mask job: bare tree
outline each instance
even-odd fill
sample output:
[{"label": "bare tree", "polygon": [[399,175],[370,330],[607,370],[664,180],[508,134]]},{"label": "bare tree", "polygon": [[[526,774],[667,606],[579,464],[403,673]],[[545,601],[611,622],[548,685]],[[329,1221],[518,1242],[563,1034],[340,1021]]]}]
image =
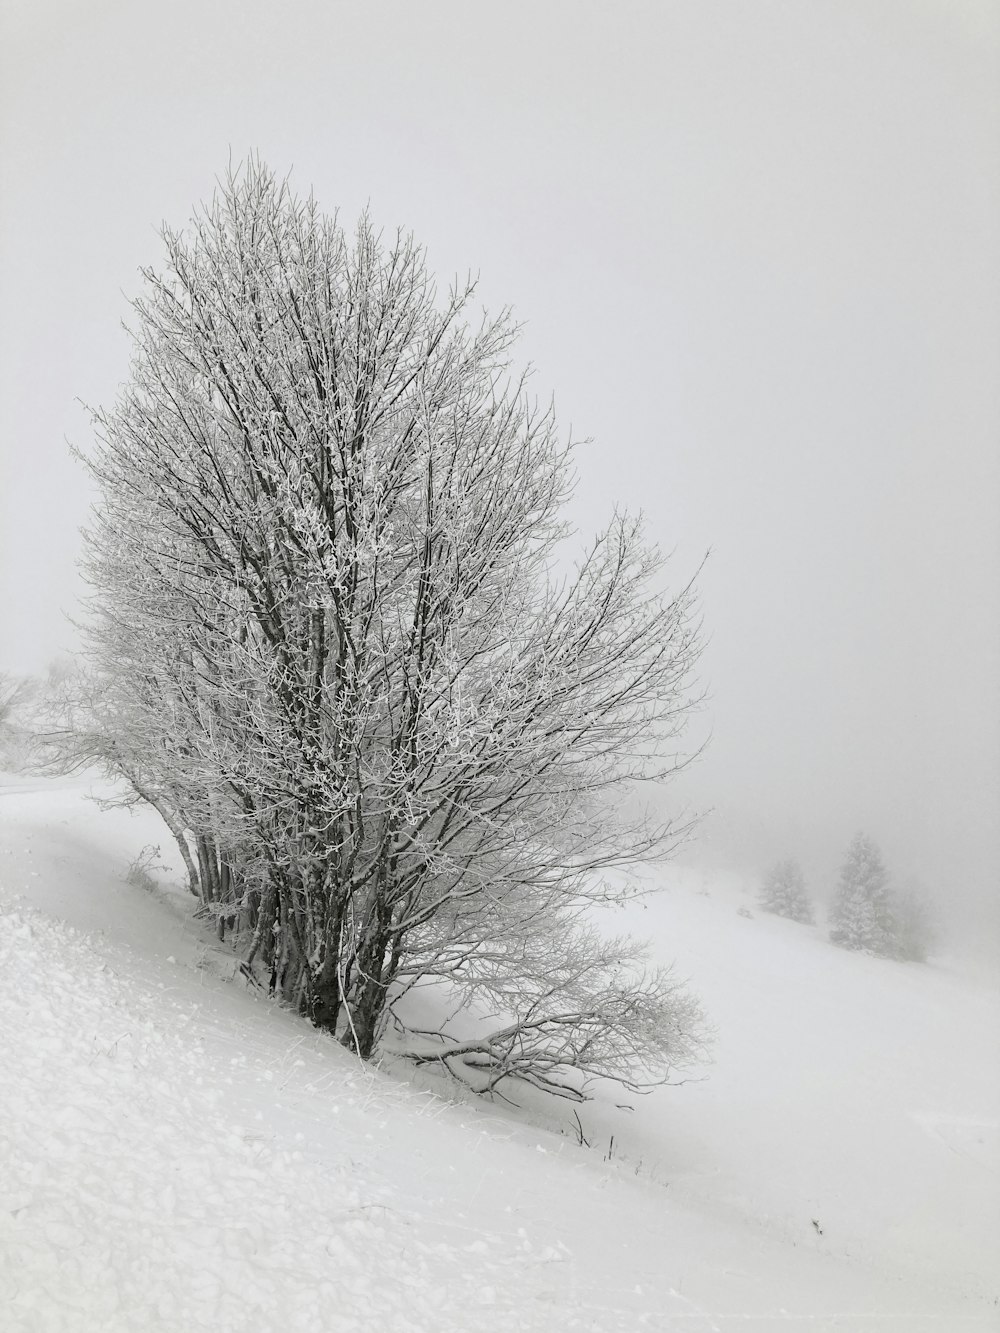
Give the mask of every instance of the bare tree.
[{"label": "bare tree", "polygon": [[20,767],[23,761],[28,735],[25,715],[35,693],[35,683],[29,678],[0,672],[0,766]]},{"label": "bare tree", "polygon": [[169,672],[151,661],[143,671],[122,658],[116,671],[88,671],[80,664],[65,664],[56,675],[51,674],[35,699],[30,754],[31,768],[39,774],[67,774],[91,767],[127,784],[119,797],[102,799],[102,805],[129,806],[142,801],[156,809],[173,835],[186,867],[191,892],[211,903],[211,880],[195,862],[197,839],[190,839],[186,826],[198,820],[186,817],[194,775],[183,768],[184,748],[176,731],[164,732],[164,708],[172,682]]},{"label": "bare tree", "polygon": [[[244,933],[248,966],[263,967],[273,987],[367,1058],[402,994],[425,979],[460,988],[496,1013],[500,1028],[474,1062],[505,1076],[546,1068],[627,1079],[625,1050],[652,1082],[693,1052],[697,1007],[662,975],[616,967],[584,919],[589,907],[631,895],[605,872],[668,851],[685,829],[627,816],[621,803],[635,782],[666,779],[686,762],[676,746],[689,712],[698,641],[691,585],[666,601],[659,590],[662,562],[635,522],[617,515],[573,565],[564,557],[570,450],[507,364],[517,331],[508,314],[468,327],[471,282],[438,299],[419,248],[404,234],[385,245],[364,217],[351,245],[338,224],[254,162],[226,181],[186,234],[164,231],[168,262],[136,302],[132,375],[114,410],[95,414],[98,443],[89,464],[102,492],[89,539],[91,665],[104,699],[100,733],[119,731],[184,838],[205,851],[198,879],[216,874],[219,906]],[[517,976],[534,980],[514,1005]]]},{"label": "bare tree", "polygon": [[29,697],[30,689],[30,684],[25,678],[12,676],[6,673],[0,673],[0,727],[7,728],[13,725],[15,717]]}]

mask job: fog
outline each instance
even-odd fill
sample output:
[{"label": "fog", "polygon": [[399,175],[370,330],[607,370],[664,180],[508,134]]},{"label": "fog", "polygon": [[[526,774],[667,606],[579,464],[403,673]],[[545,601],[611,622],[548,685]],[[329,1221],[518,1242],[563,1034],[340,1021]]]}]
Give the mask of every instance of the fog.
[{"label": "fog", "polygon": [[586,534],[617,506],[644,512],[650,536],[672,555],[668,577],[679,586],[711,551],[701,576],[706,700],[691,729],[692,747],[711,735],[705,755],[670,791],[672,805],[712,811],[686,857],[755,874],[780,855],[800,856],[822,897],[853,832],[868,830],[898,877],[917,875],[951,918],[995,924],[1000,860],[1000,436],[1000,10],[975,0],[798,3],[466,4],[179,4],[157,8],[105,1],[7,6],[0,49],[3,187],[0,196],[0,670],[36,671],[76,641],[66,618],[80,590],[73,571],[89,492],[66,441],[87,448],[88,419],[77,401],[108,403],[127,371],[128,342],[120,328],[142,264],[160,261],[159,221],[181,224],[227,165],[253,149],[349,224],[366,204],[379,225],[413,229],[441,280],[478,270],[485,306],[514,305],[540,399],[554,393],[559,421],[579,439],[572,517]]}]

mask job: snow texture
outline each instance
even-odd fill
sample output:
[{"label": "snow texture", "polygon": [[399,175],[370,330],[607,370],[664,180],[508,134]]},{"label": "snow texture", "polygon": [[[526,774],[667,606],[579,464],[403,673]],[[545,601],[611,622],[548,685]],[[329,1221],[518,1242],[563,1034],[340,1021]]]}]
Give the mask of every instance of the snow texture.
[{"label": "snow texture", "polygon": [[[791,922],[738,918],[731,902],[697,896],[681,883],[655,903],[646,920],[678,950],[720,1027],[718,1067],[709,1081],[660,1092],[626,1113],[608,1095],[581,1113],[593,1149],[484,1104],[455,1105],[359,1063],[328,1038],[243,986],[232,959],[190,920],[187,897],[125,885],[127,863],[159,834],[152,816],[98,811],[78,784],[0,784],[0,1327],[7,1333],[155,1330],[392,1330],[396,1333],[510,1330],[727,1330],[973,1331],[997,1329],[997,1088],[989,1066],[997,1019],[996,993],[949,974],[847,954]],[[899,1040],[886,1048],[883,1020]]]}]

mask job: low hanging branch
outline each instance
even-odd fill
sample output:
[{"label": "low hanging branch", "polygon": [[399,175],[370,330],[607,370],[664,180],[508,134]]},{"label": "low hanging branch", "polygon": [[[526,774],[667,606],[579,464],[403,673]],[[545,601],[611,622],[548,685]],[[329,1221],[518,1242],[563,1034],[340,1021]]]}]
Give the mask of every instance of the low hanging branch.
[{"label": "low hanging branch", "polygon": [[[417,1065],[438,1064],[479,1093],[491,1093],[505,1080],[518,1081],[579,1103],[587,1100],[588,1088],[596,1078],[617,1082],[632,1092],[641,1093],[667,1081],[670,1069],[686,1067],[701,1055],[704,1030],[697,1005],[689,1004],[682,1011],[691,1028],[684,1033],[675,1004],[672,1031],[665,1031],[658,1043],[638,1041],[634,1030],[635,1008],[633,1003],[617,1014],[600,1007],[514,1021],[475,1040],[449,1043],[440,1033],[413,1033],[441,1041],[438,1051],[406,1051],[406,1057]],[[657,1053],[662,1061],[660,1068],[650,1068]]]}]

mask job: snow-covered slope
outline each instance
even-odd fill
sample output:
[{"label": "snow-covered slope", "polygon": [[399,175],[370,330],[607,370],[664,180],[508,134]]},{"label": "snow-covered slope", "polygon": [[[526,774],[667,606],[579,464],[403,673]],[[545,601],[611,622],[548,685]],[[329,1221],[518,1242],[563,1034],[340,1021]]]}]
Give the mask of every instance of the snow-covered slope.
[{"label": "snow-covered slope", "polygon": [[662,956],[676,958],[678,970],[692,979],[718,1029],[716,1060],[707,1080],[639,1100],[624,1143],[672,1181],[673,1196],[705,1202],[721,1213],[766,1223],[769,1233],[835,1253],[917,1287],[978,1294],[992,1303],[1000,1291],[1000,989],[944,963],[902,964],[835,949],[822,931],[762,913],[735,886],[717,882],[704,894],[702,877],[673,872],[671,888],[632,913],[635,931],[652,935]]},{"label": "snow-covered slope", "polygon": [[[0,786],[0,1322],[2,1330],[400,1330],[807,1330],[984,1330],[997,1328],[996,995],[941,969],[904,968],[839,953],[803,926],[740,915],[724,888],[702,898],[682,878],[636,918],[700,991],[720,1034],[708,1080],[662,1091],[621,1111],[610,1094],[580,1113],[593,1148],[481,1104],[452,1105],[355,1061],[335,1043],[232,980],[235,968],[190,919],[186,893],[150,893],[123,883],[127,864],[144,843],[166,842],[152,815],[100,810],[84,799],[85,784],[9,783]],[[551,1125],[568,1128],[568,1111],[556,1106]]]}]

